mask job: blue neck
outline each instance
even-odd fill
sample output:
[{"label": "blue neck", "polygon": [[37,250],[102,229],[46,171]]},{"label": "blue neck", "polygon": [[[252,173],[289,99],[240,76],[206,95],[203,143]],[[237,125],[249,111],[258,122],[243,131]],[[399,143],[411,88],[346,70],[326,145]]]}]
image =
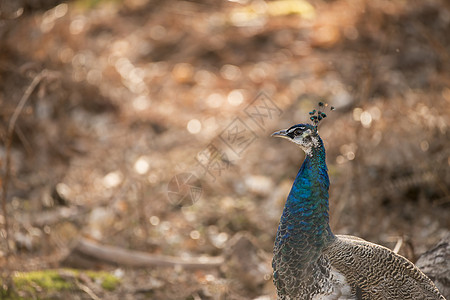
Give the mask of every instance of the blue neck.
[{"label": "blue neck", "polygon": [[282,244],[287,243],[293,246],[298,245],[307,245],[308,250],[303,254],[313,260],[319,252],[335,238],[329,226],[328,201],[329,178],[325,158],[325,150],[322,142],[320,139],[320,145],[312,150],[311,155],[307,155],[298,173],[286,202],[277,235],[276,247],[280,247]]}]

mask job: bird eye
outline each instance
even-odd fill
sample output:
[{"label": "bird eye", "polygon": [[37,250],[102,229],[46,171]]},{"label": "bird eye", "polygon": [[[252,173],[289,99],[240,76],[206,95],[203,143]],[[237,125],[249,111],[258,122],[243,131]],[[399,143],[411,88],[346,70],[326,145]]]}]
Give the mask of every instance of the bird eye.
[{"label": "bird eye", "polygon": [[294,131],[294,135],[300,135],[302,132],[303,131],[299,128],[298,128]]}]

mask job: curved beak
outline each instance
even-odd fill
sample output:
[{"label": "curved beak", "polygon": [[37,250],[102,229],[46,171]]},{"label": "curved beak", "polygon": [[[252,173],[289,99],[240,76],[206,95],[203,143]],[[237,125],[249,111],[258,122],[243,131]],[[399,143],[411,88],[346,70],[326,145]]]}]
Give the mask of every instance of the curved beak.
[{"label": "curved beak", "polygon": [[286,130],[282,130],[274,132],[271,136],[274,137],[279,137],[286,138],[287,136]]}]

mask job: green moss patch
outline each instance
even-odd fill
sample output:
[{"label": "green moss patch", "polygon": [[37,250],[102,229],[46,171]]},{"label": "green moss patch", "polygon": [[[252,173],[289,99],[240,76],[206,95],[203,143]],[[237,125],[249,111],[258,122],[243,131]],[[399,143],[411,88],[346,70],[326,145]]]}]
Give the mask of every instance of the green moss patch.
[{"label": "green moss patch", "polygon": [[9,295],[2,287],[1,280],[0,278],[0,293],[3,299],[10,299],[14,300],[25,299],[30,299],[31,296],[37,299],[45,299],[48,297],[54,297],[55,295],[78,291],[81,289],[77,286],[77,282],[83,283],[82,275],[87,276],[92,280],[92,282],[100,286],[106,291],[114,291],[120,283],[120,279],[109,273],[104,271],[85,271],[69,269],[59,269],[55,270],[45,270],[29,272],[15,272],[12,277],[14,284],[14,291],[10,291]]},{"label": "green moss patch", "polygon": [[54,270],[43,270],[45,271],[23,272],[18,272],[13,276],[13,280],[16,288],[19,290],[25,289],[27,290],[31,289],[53,291],[58,291],[65,290],[73,288],[73,284],[69,282],[62,278],[58,271]]},{"label": "green moss patch", "polygon": [[86,271],[86,275],[87,275],[94,281],[98,283],[102,286],[102,288],[106,290],[111,291],[115,290],[118,285],[119,283],[120,285],[120,279],[113,275],[107,272],[97,271]]}]

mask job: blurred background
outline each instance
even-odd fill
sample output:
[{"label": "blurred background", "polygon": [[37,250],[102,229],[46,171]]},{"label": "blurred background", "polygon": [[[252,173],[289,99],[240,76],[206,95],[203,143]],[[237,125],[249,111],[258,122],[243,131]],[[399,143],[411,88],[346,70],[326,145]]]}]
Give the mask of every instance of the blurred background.
[{"label": "blurred background", "polygon": [[[330,177],[330,221],[334,233],[355,235],[398,251],[413,262],[447,233],[450,227],[450,141],[449,134],[450,98],[450,3],[444,0],[411,1],[325,0],[235,0],[231,1],[79,0],[64,2],[52,0],[1,1],[0,7],[0,159],[2,190],[0,261],[4,294],[8,285],[23,298],[60,299],[69,295],[75,299],[250,299],[274,299],[270,262],[274,238],[285,199],[305,155],[296,146],[270,136],[271,132],[310,120],[308,114],[321,100],[337,108],[319,127],[325,143]],[[37,279],[26,289],[15,279],[47,269],[104,271],[119,281],[109,289],[92,276],[54,274],[53,280],[72,278],[76,285],[55,290]],[[144,267],[133,266],[133,251],[142,251],[157,262]],[[130,261],[112,258],[104,254],[119,249]],[[188,268],[180,267],[180,260],[194,264]],[[96,250],[85,250],[90,242]]]}]

